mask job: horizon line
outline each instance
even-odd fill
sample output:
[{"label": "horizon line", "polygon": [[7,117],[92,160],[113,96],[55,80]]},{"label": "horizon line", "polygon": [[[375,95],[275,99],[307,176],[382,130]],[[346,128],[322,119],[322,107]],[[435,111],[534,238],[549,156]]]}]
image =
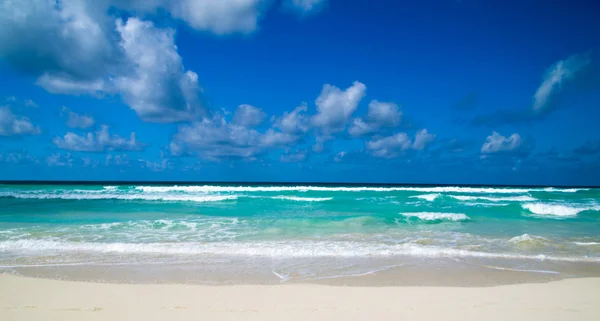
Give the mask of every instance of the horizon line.
[{"label": "horizon line", "polygon": [[434,186],[447,187],[453,186],[462,187],[542,187],[569,188],[600,188],[600,185],[545,185],[533,184],[529,185],[517,184],[513,185],[507,184],[475,184],[453,183],[395,183],[373,182],[320,182],[298,181],[222,181],[172,181],[166,180],[162,181],[150,180],[138,180],[134,181],[122,180],[28,180],[0,180],[0,184],[11,185],[113,185],[136,185],[140,184],[155,185],[193,185],[197,184],[208,185],[214,184],[219,185],[240,185],[244,184],[257,185],[299,185],[297,184],[322,186],[326,185],[333,186],[342,186],[346,185],[355,186],[415,186],[430,187]]}]

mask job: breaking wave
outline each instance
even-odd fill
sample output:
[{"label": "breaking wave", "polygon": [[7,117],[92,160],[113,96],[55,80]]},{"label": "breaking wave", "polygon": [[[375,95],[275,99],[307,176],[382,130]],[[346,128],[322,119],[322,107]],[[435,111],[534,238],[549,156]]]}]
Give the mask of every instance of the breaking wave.
[{"label": "breaking wave", "polygon": [[176,255],[220,255],[250,257],[288,258],[337,257],[380,257],[409,256],[429,258],[458,257],[540,260],[577,262],[600,262],[600,257],[592,257],[537,255],[532,255],[512,253],[500,253],[482,252],[460,249],[432,246],[425,246],[411,243],[397,244],[388,244],[349,242],[304,241],[242,242],[216,242],[208,243],[192,242],[170,243],[105,243],[83,242],[68,242],[49,240],[30,240],[4,241],[0,242],[0,252],[21,251],[91,252],[96,253]]},{"label": "breaking wave", "polygon": [[494,202],[511,202],[509,201],[518,202],[526,202],[537,201],[537,199],[527,195],[522,196],[506,197],[500,197],[478,196],[474,196],[454,195],[450,195],[452,198],[463,201],[469,201],[484,200]]},{"label": "breaking wave", "polygon": [[596,206],[578,207],[557,204],[539,203],[527,203],[520,205],[525,209],[534,214],[539,215],[543,215],[563,217],[570,217],[575,216],[581,212],[586,211],[596,211],[600,210],[600,206]]},{"label": "breaking wave", "polygon": [[399,213],[408,218],[414,217],[420,219],[418,220],[431,221],[447,220],[450,221],[460,221],[469,220],[469,218],[466,214],[460,213],[448,213],[426,212],[416,212],[412,213]]},{"label": "breaking wave", "polygon": [[215,202],[229,200],[235,200],[239,196],[233,195],[200,195],[202,196],[186,195],[150,194],[137,194],[93,193],[94,194],[84,193],[71,194],[67,193],[63,194],[49,193],[0,193],[0,197],[7,197],[27,199],[57,199],[80,200],[108,200],[112,199],[119,200],[133,200],[156,201],[192,202],[198,202],[202,203],[207,202]]}]

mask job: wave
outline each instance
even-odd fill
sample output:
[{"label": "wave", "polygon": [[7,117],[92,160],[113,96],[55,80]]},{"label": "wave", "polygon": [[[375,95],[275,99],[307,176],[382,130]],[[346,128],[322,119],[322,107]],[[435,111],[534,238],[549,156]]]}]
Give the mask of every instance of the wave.
[{"label": "wave", "polygon": [[433,193],[435,194],[426,194],[420,195],[410,196],[410,198],[416,198],[423,199],[429,201],[433,201],[442,195],[438,193]]},{"label": "wave", "polygon": [[511,238],[508,242],[513,244],[519,247],[523,247],[527,248],[543,246],[549,244],[550,240],[540,236],[525,234]]},{"label": "wave", "polygon": [[233,195],[205,195],[201,196],[185,195],[170,195],[134,194],[122,194],[108,193],[100,194],[96,193],[90,194],[85,194],[81,193],[75,194],[52,194],[48,193],[44,194],[24,193],[0,193],[0,197],[8,197],[26,199],[57,199],[80,200],[133,200],[156,201],[194,202],[198,202],[202,203],[207,202],[215,202],[229,200],[235,200],[239,196]]},{"label": "wave", "polygon": [[469,218],[466,214],[460,213],[448,213],[426,212],[415,212],[411,213],[399,213],[407,218],[415,217],[421,220],[428,221],[437,221],[441,220],[458,221],[469,220]]},{"label": "wave", "polygon": [[540,203],[527,203],[520,206],[525,209],[534,214],[541,215],[557,216],[562,217],[566,217],[575,216],[581,212],[590,210],[595,211],[600,210],[600,206],[596,206],[578,207],[556,204]]},{"label": "wave", "polygon": [[364,243],[358,242],[293,241],[253,242],[211,242],[207,243],[197,242],[163,243],[105,243],[83,242],[68,242],[39,239],[27,239],[29,240],[5,241],[0,242],[0,252],[30,251],[35,252],[41,251],[80,252],[126,254],[183,255],[206,255],[210,256],[219,255],[245,257],[291,258],[334,257],[381,257],[408,256],[428,258],[463,258],[467,257],[505,259],[541,260],[575,262],[600,262],[600,257],[582,256],[584,257],[570,256],[531,255],[512,253],[503,253],[481,252],[461,249],[431,246],[425,246],[411,243],[397,244]]},{"label": "wave", "polygon": [[537,201],[537,199],[527,195],[510,197],[500,197],[478,196],[474,196],[454,195],[448,195],[451,197],[458,200],[465,201],[469,201],[484,200],[494,202],[503,202],[507,201],[522,202],[526,202]]},{"label": "wave", "polygon": [[285,200],[286,200],[302,202],[317,202],[328,201],[334,199],[331,197],[314,198],[306,197],[286,196],[275,196],[270,198],[274,199]]},{"label": "wave", "polygon": [[600,242],[575,242],[573,243],[579,246],[589,246],[600,245]]},{"label": "wave", "polygon": [[[460,193],[486,193],[490,194],[499,193],[508,193],[512,194],[519,193],[527,193],[533,191],[542,192],[548,190],[544,189],[510,188],[476,187],[460,187],[454,186],[426,187],[336,187],[314,186],[227,186],[205,185],[199,185],[197,186],[136,186],[134,189],[149,193],[166,192],[190,192],[195,193],[200,192],[204,193],[219,192],[271,192],[294,191],[301,192],[312,191],[335,192],[361,192],[365,191],[378,192],[403,191],[409,191],[431,193],[443,193],[447,192]],[[551,192],[570,192],[588,189],[552,189]]]}]

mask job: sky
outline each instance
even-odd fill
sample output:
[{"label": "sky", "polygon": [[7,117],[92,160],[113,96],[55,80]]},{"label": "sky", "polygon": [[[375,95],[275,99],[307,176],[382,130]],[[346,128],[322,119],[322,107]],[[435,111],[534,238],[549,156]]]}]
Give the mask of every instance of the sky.
[{"label": "sky", "polygon": [[420,1],[364,0],[0,0],[0,180],[33,180],[319,182],[534,185],[600,185],[600,5],[595,1],[536,1],[426,0]]}]

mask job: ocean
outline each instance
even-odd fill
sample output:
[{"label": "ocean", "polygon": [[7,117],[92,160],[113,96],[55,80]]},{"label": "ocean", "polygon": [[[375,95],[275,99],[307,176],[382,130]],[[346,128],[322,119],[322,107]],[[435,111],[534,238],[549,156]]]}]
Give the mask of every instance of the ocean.
[{"label": "ocean", "polygon": [[485,283],[495,284],[536,278],[541,280],[594,275],[600,275],[600,189],[588,188],[407,186],[261,185],[220,184],[204,185],[9,185],[0,185],[0,272],[53,278],[115,282],[183,282],[221,284],[234,283],[323,282],[330,279],[351,283],[371,278],[383,284],[412,283],[424,284],[451,283],[458,278],[485,279]]}]

